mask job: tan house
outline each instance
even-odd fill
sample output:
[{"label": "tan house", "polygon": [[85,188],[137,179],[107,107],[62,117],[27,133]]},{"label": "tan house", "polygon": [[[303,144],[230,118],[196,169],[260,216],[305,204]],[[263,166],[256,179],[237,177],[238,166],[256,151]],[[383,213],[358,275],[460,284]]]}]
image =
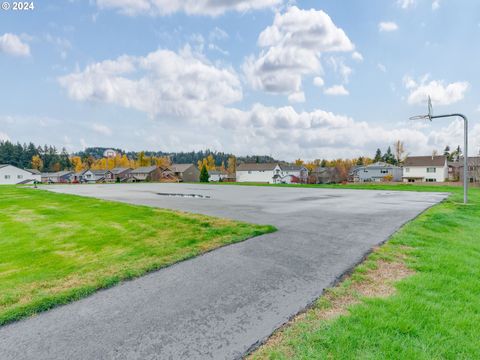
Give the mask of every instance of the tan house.
[{"label": "tan house", "polygon": [[171,170],[178,179],[178,181],[183,182],[199,182],[200,176],[200,172],[197,167],[193,164],[172,164],[170,167]]},{"label": "tan house", "polygon": [[162,174],[165,169],[161,168],[157,166],[148,166],[146,167],[140,167],[131,171],[129,175],[129,181],[140,182],[146,181],[147,182],[151,182],[160,181],[162,178]]}]

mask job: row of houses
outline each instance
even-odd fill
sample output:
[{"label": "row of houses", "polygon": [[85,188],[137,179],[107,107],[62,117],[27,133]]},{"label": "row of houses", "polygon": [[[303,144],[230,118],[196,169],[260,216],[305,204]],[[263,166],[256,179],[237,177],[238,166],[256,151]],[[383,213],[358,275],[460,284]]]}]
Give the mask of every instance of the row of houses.
[{"label": "row of houses", "polygon": [[236,182],[248,182],[271,183],[273,184],[278,183],[307,183],[308,171],[305,167],[292,165],[275,163],[248,163],[246,164],[240,164],[236,170]]},{"label": "row of houses", "polygon": [[336,168],[328,167],[317,167],[310,171],[304,166],[278,163],[255,163],[248,164],[240,164],[237,168],[235,182],[255,182],[275,184],[310,183],[320,184],[337,183],[342,180],[339,172]]},{"label": "row of houses", "polygon": [[94,170],[90,169],[77,172],[67,170],[63,171],[42,173],[34,169],[21,169],[11,165],[0,165],[0,184],[20,184],[45,183],[98,183],[155,181],[170,182],[198,182],[200,173],[196,166],[192,164],[174,164],[168,167],[148,166],[134,169],[130,168],[116,168],[109,170]]},{"label": "row of houses", "polygon": [[135,168],[137,169],[119,167],[108,170],[103,169],[98,170],[87,169],[80,172],[66,171],[62,171],[51,173],[41,173],[41,182],[46,183],[101,183],[124,182],[143,182],[147,181],[152,182],[198,182],[200,173],[196,166],[192,164],[174,164],[168,167],[150,166]]},{"label": "row of houses", "polygon": [[[134,169],[130,168],[116,168],[109,170],[85,170],[80,172],[64,171],[45,173],[30,169],[20,169],[10,165],[0,165],[0,184],[25,184],[37,182],[48,183],[101,183],[124,182],[199,182],[200,172],[194,164],[174,164],[168,167],[148,166]],[[448,162],[446,156],[414,156],[406,158],[402,167],[380,162],[364,166],[354,167],[349,174],[349,181],[358,182],[380,182],[384,181],[405,182],[430,182],[463,181],[463,162]],[[224,171],[209,171],[210,182],[227,181],[280,184],[303,183],[337,183],[344,180],[336,168],[318,167],[309,172],[306,167],[288,164],[276,163],[248,163],[239,165],[236,170],[236,174],[229,174]],[[467,160],[469,165],[468,174],[469,182],[480,182],[480,157],[472,157]]]},{"label": "row of houses", "polygon": [[[449,162],[447,156],[413,156],[406,158],[402,166],[396,166],[382,162],[378,162],[367,166],[358,166],[352,169],[350,173],[350,180],[354,182],[377,182],[388,181],[413,183],[414,182],[435,182],[458,181],[463,181],[463,162],[462,158],[459,162]],[[474,183],[480,182],[480,157],[468,157],[468,181]]]}]

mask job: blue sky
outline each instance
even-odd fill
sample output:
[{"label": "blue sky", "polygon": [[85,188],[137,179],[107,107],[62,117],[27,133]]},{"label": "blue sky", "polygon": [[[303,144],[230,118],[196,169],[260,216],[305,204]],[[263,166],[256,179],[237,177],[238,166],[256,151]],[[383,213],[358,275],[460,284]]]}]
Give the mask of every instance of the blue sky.
[{"label": "blue sky", "polygon": [[396,140],[403,140],[410,154],[425,154],[462,143],[462,123],[456,119],[414,123],[407,120],[409,116],[424,112],[427,93],[431,95],[436,112],[465,112],[470,118],[471,155],[480,151],[480,109],[478,60],[480,56],[480,3],[476,1],[431,0],[311,1],[253,0],[140,0],[136,1],[118,0],[72,1],[34,1],[35,10],[27,11],[0,10],[0,139],[63,146],[72,151],[89,146],[109,146],[135,150],[191,151],[207,148],[240,154],[262,153],[289,160],[301,157],[305,159],[350,157],[373,154],[377,147],[385,148]]}]

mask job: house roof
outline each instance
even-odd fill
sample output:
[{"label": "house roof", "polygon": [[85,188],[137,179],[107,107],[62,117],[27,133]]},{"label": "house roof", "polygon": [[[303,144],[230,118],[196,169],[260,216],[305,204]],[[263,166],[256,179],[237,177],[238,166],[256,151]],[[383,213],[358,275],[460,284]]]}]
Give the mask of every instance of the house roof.
[{"label": "house roof", "polygon": [[[9,164],[0,164],[0,168],[7,167],[7,166],[11,166],[15,168],[29,172],[32,174],[40,174],[40,172],[38,172],[38,170],[28,169],[21,169],[13,165]],[[37,172],[34,173],[34,171],[37,171]]]},{"label": "house roof", "polygon": [[[468,157],[467,162],[469,166],[480,166],[480,156],[476,156],[478,157]],[[461,168],[463,168],[464,162],[463,156],[458,162],[449,162],[449,165],[455,166]]]},{"label": "house roof", "polygon": [[131,171],[132,174],[148,174],[154,171],[159,167],[156,166],[150,166],[146,167],[140,167]]},{"label": "house roof", "polygon": [[282,170],[287,171],[299,171],[303,169],[304,167],[305,166],[293,165],[285,164],[281,164],[280,166]]},{"label": "house roof", "polygon": [[41,173],[41,176],[44,177],[60,177],[68,175],[73,173],[72,171],[64,170],[65,171],[51,172]]},{"label": "house roof", "polygon": [[417,156],[407,157],[404,162],[404,166],[444,166],[446,162],[446,156],[440,155],[442,156],[435,156],[429,155],[431,156]]},{"label": "house roof", "polygon": [[400,167],[398,166],[383,162],[378,162],[368,165],[363,165],[357,166],[352,169],[352,171],[355,171],[361,169],[367,168],[368,169],[382,169],[386,168],[395,169],[400,169]]},{"label": "house roof", "polygon": [[[35,169],[23,169],[26,171],[30,172],[32,174],[39,175],[42,173],[39,170]],[[1,168],[1,164],[0,166]]]},{"label": "house roof", "polygon": [[225,171],[211,170],[207,172],[209,173],[207,174],[212,175],[225,175],[229,174]]},{"label": "house roof", "polygon": [[108,170],[103,169],[99,169],[97,170],[91,170],[91,171],[94,175],[99,176],[99,175],[103,176],[108,172],[110,171]]},{"label": "house roof", "polygon": [[133,169],[129,168],[117,167],[118,168],[114,168],[110,171],[115,175],[117,175],[127,171],[131,171]]},{"label": "house roof", "polygon": [[180,173],[184,172],[190,168],[191,167],[195,165],[193,164],[173,164],[169,167],[171,168],[173,172]]},{"label": "house roof", "polygon": [[317,174],[327,173],[331,173],[336,172],[336,168],[334,167],[317,167],[313,169],[312,173]]},{"label": "house roof", "polygon": [[276,163],[245,163],[238,165],[237,170],[238,171],[265,171],[274,170],[275,168],[278,164]]}]

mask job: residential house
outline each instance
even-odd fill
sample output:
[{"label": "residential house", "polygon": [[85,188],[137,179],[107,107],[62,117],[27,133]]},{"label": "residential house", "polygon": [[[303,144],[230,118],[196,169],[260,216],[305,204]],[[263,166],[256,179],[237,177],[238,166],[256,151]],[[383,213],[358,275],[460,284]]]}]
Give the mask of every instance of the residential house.
[{"label": "residential house", "polygon": [[460,166],[462,166],[462,172],[463,170],[463,160],[461,165],[458,161],[454,161],[450,162],[451,161],[447,162],[448,170],[448,181],[455,182],[460,181]]},{"label": "residential house", "polygon": [[40,176],[41,179],[41,171],[40,171],[36,169],[23,169],[25,170],[33,174],[33,175],[37,175]]},{"label": "residential house", "polygon": [[310,173],[308,182],[314,184],[324,184],[337,183],[340,181],[340,177],[338,171],[335,167],[316,167]]},{"label": "residential house", "polygon": [[95,175],[94,174],[92,170],[88,169],[89,170],[84,171],[82,175],[81,176],[82,181],[80,182],[91,183],[95,183],[96,181]]},{"label": "residential house", "polygon": [[179,181],[184,182],[199,182],[200,178],[200,172],[198,168],[193,164],[172,164],[170,167],[171,170],[178,179]]},{"label": "residential house", "polygon": [[117,168],[113,168],[111,171],[113,175],[114,179],[114,181],[119,182],[124,182],[129,180],[131,172],[134,169],[130,168],[126,168],[118,167]]},{"label": "residential house", "polygon": [[220,182],[225,180],[228,178],[228,174],[226,171],[210,170],[212,171],[208,171],[209,177],[209,181],[212,182]]},{"label": "residential house", "polygon": [[357,166],[351,170],[350,174],[354,182],[374,182],[391,181],[398,182],[402,181],[403,172],[401,167],[390,164],[383,162],[377,162],[372,164],[363,166]]},{"label": "residential house", "polygon": [[280,165],[277,163],[244,163],[237,166],[236,173],[236,182],[248,182],[271,183],[276,183],[277,179],[282,176],[282,171]]},{"label": "residential house", "polygon": [[148,182],[161,181],[164,175],[163,174],[166,169],[156,166],[149,166],[145,167],[140,167],[136,169],[133,169],[130,173],[129,181],[140,182],[146,181]]},{"label": "residential house", "polygon": [[246,163],[238,165],[236,172],[236,182],[249,182],[274,183],[306,183],[308,179],[308,170],[302,166],[274,163]]},{"label": "residential house", "polygon": [[449,176],[447,157],[443,156],[432,155],[430,156],[410,156],[405,159],[403,167],[403,182],[443,182],[447,180]]},{"label": "residential house", "polygon": [[[469,183],[479,183],[480,181],[480,156],[476,156],[478,157],[468,157],[467,163],[468,167],[467,174]],[[463,175],[464,169],[463,159],[464,158],[460,159],[458,163],[458,168],[459,178],[463,183],[464,173]]]},{"label": "residential house", "polygon": [[73,171],[65,170],[63,171],[53,172],[41,173],[41,182],[44,183],[70,183],[72,180],[72,176],[74,173]]},{"label": "residential house", "polygon": [[110,183],[115,181],[113,173],[109,170],[101,169],[97,170],[92,170],[93,173],[96,179],[96,182],[99,183]]},{"label": "residential house", "polygon": [[281,176],[277,180],[277,182],[284,183],[307,183],[308,177],[308,169],[303,166],[285,164],[281,164]]},{"label": "residential house", "polygon": [[82,182],[91,183],[110,183],[114,181],[115,181],[114,178],[113,173],[109,170],[100,169],[96,170],[88,169],[90,170],[85,171],[82,176]]},{"label": "residential house", "polygon": [[12,165],[6,164],[0,164],[0,185],[25,184],[30,184],[36,182],[40,182],[42,177],[38,174],[25,169],[21,169]]},{"label": "residential house", "polygon": [[75,172],[71,177],[71,182],[74,183],[81,183],[85,182],[84,178],[84,174],[88,171],[86,170],[81,170],[83,171]]}]

